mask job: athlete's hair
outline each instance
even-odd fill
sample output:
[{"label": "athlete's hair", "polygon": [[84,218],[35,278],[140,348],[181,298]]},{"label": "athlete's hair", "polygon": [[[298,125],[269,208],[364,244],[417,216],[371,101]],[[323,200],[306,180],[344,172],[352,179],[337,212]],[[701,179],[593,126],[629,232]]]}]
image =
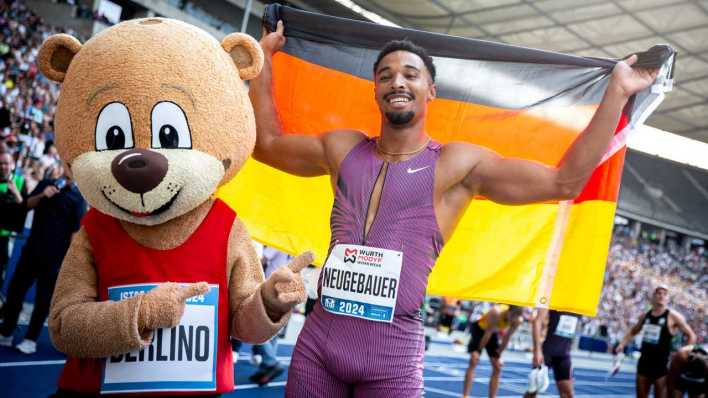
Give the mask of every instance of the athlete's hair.
[{"label": "athlete's hair", "polygon": [[397,51],[406,51],[415,54],[421,58],[427,69],[431,77],[433,82],[435,82],[436,72],[435,66],[432,58],[424,48],[407,39],[401,40],[393,40],[386,43],[382,49],[381,49],[373,66],[374,76],[380,62],[387,54]]},{"label": "athlete's hair", "polygon": [[511,305],[509,307],[509,312],[513,314],[522,314],[523,312],[523,308],[525,308],[521,306]]}]

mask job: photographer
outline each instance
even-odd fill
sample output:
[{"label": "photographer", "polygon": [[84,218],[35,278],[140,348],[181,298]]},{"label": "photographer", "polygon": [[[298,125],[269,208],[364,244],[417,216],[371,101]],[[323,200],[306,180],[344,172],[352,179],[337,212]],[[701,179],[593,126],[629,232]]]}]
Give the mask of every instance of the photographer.
[{"label": "photographer", "polygon": [[27,208],[35,210],[32,228],[15,271],[10,282],[7,301],[3,309],[4,321],[0,329],[0,346],[13,347],[13,332],[17,325],[17,321],[22,308],[23,298],[36,278],[37,290],[30,324],[25,338],[16,348],[27,355],[36,352],[36,343],[48,314],[51,299],[59,269],[70,244],[72,235],[79,230],[81,219],[86,209],[86,204],[72,180],[69,169],[57,164],[47,169],[46,178],[39,182],[27,200]]}]

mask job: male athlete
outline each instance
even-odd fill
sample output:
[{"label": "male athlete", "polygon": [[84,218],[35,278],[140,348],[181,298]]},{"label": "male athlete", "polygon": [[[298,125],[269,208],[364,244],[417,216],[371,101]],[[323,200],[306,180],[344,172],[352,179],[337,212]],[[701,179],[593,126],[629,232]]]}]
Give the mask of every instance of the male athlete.
[{"label": "male athlete", "polygon": [[696,344],[696,335],[686,321],[683,315],[668,307],[669,298],[667,285],[658,285],[653,292],[651,300],[652,308],[640,317],[638,321],[630,330],[615,349],[615,353],[620,353],[629,341],[640,332],[643,332],[640,358],[637,365],[636,388],[636,397],[641,398],[647,398],[653,385],[655,397],[660,398],[667,396],[667,384],[668,364],[672,346],[672,338],[680,329],[687,337],[687,345]]},{"label": "male athlete", "polygon": [[571,146],[557,167],[548,167],[532,161],[504,158],[486,148],[466,143],[440,144],[431,140],[424,129],[428,105],[436,96],[435,65],[425,50],[408,41],[392,41],[384,47],[373,66],[374,97],[381,113],[380,136],[371,139],[361,131],[341,129],[314,136],[282,134],[272,93],[272,56],[284,46],[283,23],[279,22],[276,30],[260,39],[266,60],[261,74],[251,82],[250,95],[256,116],[257,140],[254,156],[257,160],[289,173],[301,176],[329,175],[335,195],[331,218],[331,239],[330,252],[320,278],[320,299],[307,319],[294,350],[286,392],[288,397],[397,397],[420,396],[423,388],[424,332],[420,313],[430,272],[443,245],[450,237],[458,221],[474,196],[479,195],[500,203],[521,204],[574,198],[579,194],[608,147],[624,107],[631,95],[650,86],[658,70],[632,69],[636,55],[616,65],[603,99],[590,123]]}]

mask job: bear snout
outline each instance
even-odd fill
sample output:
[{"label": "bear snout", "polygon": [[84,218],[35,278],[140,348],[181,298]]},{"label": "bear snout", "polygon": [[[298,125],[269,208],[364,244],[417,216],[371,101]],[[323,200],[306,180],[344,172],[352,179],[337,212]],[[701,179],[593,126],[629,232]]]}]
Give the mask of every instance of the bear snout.
[{"label": "bear snout", "polygon": [[158,152],[142,149],[133,149],[122,153],[114,158],[111,164],[111,172],[118,182],[127,190],[134,193],[143,194],[157,187],[164,178],[168,169],[168,162],[167,158]]}]

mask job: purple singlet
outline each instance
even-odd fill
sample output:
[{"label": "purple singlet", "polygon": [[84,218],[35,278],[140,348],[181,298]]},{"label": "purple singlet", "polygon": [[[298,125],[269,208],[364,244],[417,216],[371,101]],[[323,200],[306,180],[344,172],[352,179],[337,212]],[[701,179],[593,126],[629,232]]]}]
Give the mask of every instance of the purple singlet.
[{"label": "purple singlet", "polygon": [[330,252],[336,244],[355,244],[404,252],[393,323],[385,323],[334,314],[326,311],[318,301],[300,333],[291,362],[286,390],[286,397],[420,397],[423,390],[423,370],[424,336],[420,309],[423,303],[429,274],[444,243],[435,216],[433,201],[435,166],[442,146],[432,140],[422,152],[405,161],[389,164],[382,186],[378,210],[366,236],[364,232],[369,203],[374,186],[384,163],[376,154],[376,143],[374,139],[367,138],[355,146],[347,155],[341,165],[331,217],[331,237]]}]

